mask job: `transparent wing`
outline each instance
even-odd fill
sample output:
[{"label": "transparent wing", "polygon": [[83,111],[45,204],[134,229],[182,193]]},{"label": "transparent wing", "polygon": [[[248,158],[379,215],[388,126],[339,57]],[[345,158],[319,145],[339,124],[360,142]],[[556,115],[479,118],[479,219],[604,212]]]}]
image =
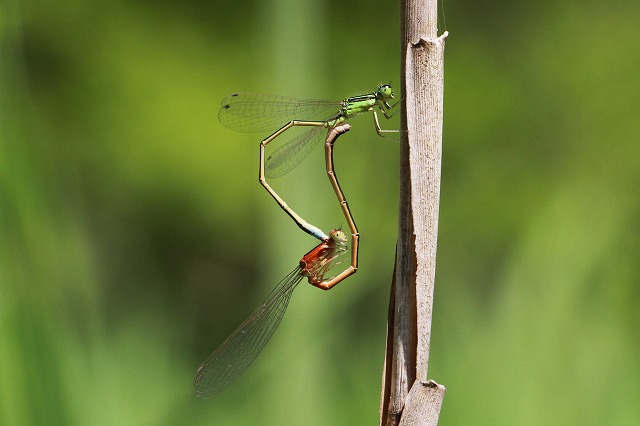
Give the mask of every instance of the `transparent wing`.
[{"label": "transparent wing", "polygon": [[333,278],[324,276],[334,267],[342,263],[341,259],[346,253],[348,249],[347,246],[340,246],[335,248],[335,251],[327,253],[327,254],[319,257],[310,267],[308,273],[310,276],[318,280],[329,280]]},{"label": "transparent wing", "polygon": [[278,283],[264,303],[245,320],[221,346],[216,349],[198,369],[194,382],[196,394],[201,398],[210,398],[234,382],[247,368],[261,352],[274,333],[284,315],[293,291],[302,278],[301,268],[297,267]]},{"label": "transparent wing", "polygon": [[218,116],[219,120],[224,126],[236,131],[249,132],[275,131],[291,120],[312,121],[321,121],[337,113],[340,109],[342,104],[338,101],[312,100],[304,100],[276,95],[252,93],[235,93],[224,98],[221,103],[221,108]]},{"label": "transparent wing", "polygon": [[[265,175],[270,178],[274,178],[282,176],[289,172],[305,159],[327,132],[327,127],[315,126],[297,136],[278,148],[274,152],[266,158],[265,165]],[[286,131],[278,137],[286,136]]]}]

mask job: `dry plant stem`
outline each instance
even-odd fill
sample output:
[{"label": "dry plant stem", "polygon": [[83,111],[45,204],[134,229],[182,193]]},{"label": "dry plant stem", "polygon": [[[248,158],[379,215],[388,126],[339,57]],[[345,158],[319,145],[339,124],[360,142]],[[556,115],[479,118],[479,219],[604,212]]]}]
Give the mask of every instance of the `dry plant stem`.
[{"label": "dry plant stem", "polygon": [[441,385],[431,380],[424,383],[418,380],[412,387],[407,397],[404,411],[399,426],[417,425],[426,426],[437,425],[444,395],[446,389]]},{"label": "dry plant stem", "polygon": [[416,130],[415,137],[412,132],[409,136],[409,166],[411,173],[411,206],[415,239],[417,319],[418,327],[417,342],[416,373],[418,379],[426,382],[427,376],[435,274],[440,186],[442,146],[443,94],[443,58],[445,33],[442,37],[434,40],[421,40],[407,50],[407,64],[412,66],[407,70],[408,74],[415,72],[406,82],[407,93],[421,93],[426,103],[418,102],[414,105],[415,111],[407,114],[407,128]]},{"label": "dry plant stem", "polygon": [[401,149],[401,175],[399,225],[399,233],[387,331],[387,349],[381,401],[381,425],[437,425],[445,388],[427,379],[437,240],[441,163],[443,95],[443,65],[444,43],[447,33],[437,39],[437,1],[407,1],[403,3],[403,109],[403,139]]}]

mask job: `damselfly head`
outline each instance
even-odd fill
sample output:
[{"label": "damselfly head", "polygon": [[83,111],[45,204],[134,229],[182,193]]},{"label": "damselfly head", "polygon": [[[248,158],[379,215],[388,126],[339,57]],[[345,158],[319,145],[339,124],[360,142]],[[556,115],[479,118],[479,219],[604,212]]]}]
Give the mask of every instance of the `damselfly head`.
[{"label": "damselfly head", "polygon": [[345,233],[345,232],[340,229],[335,229],[330,232],[330,237],[333,242],[339,245],[343,245],[347,244],[347,237]]},{"label": "damselfly head", "polygon": [[379,99],[383,100],[392,99],[394,98],[393,90],[390,84],[384,84],[379,87],[376,93],[376,97]]}]

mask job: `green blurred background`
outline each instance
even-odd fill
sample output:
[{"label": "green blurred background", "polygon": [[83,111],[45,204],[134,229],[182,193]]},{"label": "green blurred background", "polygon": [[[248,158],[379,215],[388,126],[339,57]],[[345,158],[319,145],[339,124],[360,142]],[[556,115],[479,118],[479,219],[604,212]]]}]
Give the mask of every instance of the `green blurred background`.
[{"label": "green blurred background", "polygon": [[[389,285],[393,269],[397,223],[398,143],[376,137],[369,117],[358,118],[336,149],[337,170],[362,234],[359,273],[328,293],[301,284],[279,331],[254,365],[236,384],[212,400],[197,400],[191,386],[196,367],[245,318],[315,242],[292,225],[257,181],[259,135],[233,133],[216,122],[220,99],[233,91],[256,91],[311,98],[343,98],[390,81],[399,87],[399,2],[352,1],[99,1],[37,2],[4,0],[0,6],[0,423],[4,425],[53,424],[67,425],[252,424],[369,425],[377,423]],[[446,50],[444,155],[436,296],[429,377],[448,387],[440,424],[515,425],[632,425],[640,423],[639,255],[640,251],[640,111],[638,2],[465,2],[445,2],[448,37]],[[318,148],[303,165],[273,185],[305,218],[325,229],[345,224],[322,170],[322,150]]]}]

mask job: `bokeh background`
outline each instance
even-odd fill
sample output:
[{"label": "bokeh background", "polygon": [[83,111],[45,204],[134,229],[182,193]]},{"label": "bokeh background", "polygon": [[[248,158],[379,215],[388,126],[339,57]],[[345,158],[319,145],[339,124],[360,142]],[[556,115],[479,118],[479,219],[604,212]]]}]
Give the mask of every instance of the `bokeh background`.
[{"label": "bokeh background", "polygon": [[[0,5],[0,419],[2,425],[199,425],[369,425],[377,423],[388,295],[393,267],[397,222],[398,144],[375,136],[370,117],[358,117],[336,148],[337,170],[362,234],[359,273],[328,293],[299,285],[284,321],[266,350],[237,383],[212,400],[197,400],[191,387],[196,367],[245,318],[315,242],[296,228],[257,183],[258,142],[264,135],[234,133],[217,122],[220,99],[234,91],[255,91],[311,98],[341,98],[375,89],[380,82],[400,83],[399,2],[363,1],[89,1],[39,2],[4,0]],[[440,420],[445,425],[632,425],[640,423],[640,289],[640,143],[640,61],[639,2],[545,1],[531,2],[444,2],[449,37],[446,50],[444,156],[436,295],[429,377],[448,387]],[[345,224],[323,173],[321,148],[291,174],[272,183],[308,221],[327,229]]]}]

